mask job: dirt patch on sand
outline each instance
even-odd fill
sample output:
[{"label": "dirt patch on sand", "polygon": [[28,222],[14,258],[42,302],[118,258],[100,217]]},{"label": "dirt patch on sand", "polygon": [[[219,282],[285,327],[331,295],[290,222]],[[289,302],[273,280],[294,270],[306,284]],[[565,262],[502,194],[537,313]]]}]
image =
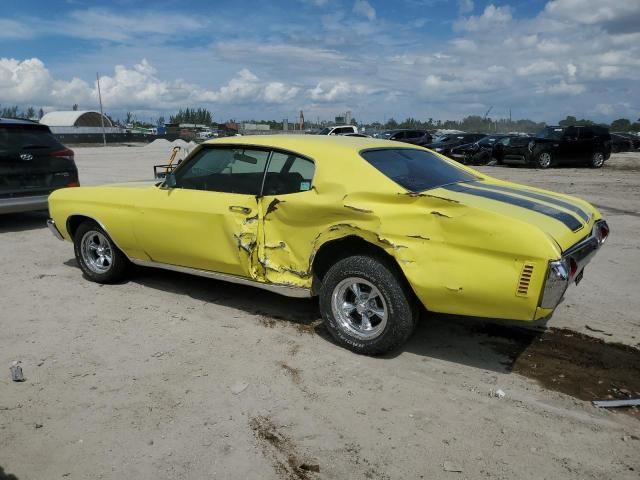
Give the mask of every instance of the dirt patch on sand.
[{"label": "dirt patch on sand", "polygon": [[317,478],[313,473],[319,473],[320,469],[319,465],[311,462],[306,462],[302,460],[293,441],[287,436],[280,432],[269,417],[259,416],[251,419],[249,424],[257,439],[265,456],[271,459],[278,475],[285,480],[308,480]]},{"label": "dirt patch on sand", "polygon": [[[540,332],[528,329],[510,328],[498,325],[484,325],[479,330],[493,338],[489,343],[510,359],[506,365],[509,370],[535,380],[546,388],[567,394],[579,399],[588,401],[597,400],[640,398],[640,350],[633,347],[616,343],[607,343],[602,340],[569,330],[550,328]],[[635,406],[624,410],[640,419],[640,411]]]}]

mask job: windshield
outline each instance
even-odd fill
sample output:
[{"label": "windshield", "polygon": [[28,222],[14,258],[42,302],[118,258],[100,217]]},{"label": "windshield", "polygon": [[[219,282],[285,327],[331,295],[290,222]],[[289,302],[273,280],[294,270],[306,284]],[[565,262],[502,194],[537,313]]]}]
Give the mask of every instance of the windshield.
[{"label": "windshield", "polygon": [[560,140],[562,136],[563,130],[562,128],[547,127],[537,133],[536,136],[537,138],[546,139]]},{"label": "windshield", "polygon": [[328,135],[331,130],[330,128],[326,128],[326,127],[315,134],[320,135]]},{"label": "windshield", "polygon": [[413,192],[419,192],[454,183],[478,180],[475,176],[451,164],[428,151],[413,149],[392,149],[385,149],[367,150],[359,153],[365,160],[389,178],[406,189]]}]

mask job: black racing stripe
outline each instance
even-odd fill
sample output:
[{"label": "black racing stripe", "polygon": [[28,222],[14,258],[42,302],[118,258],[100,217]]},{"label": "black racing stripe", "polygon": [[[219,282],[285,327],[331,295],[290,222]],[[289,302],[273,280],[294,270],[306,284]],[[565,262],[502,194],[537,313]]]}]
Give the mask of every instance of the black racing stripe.
[{"label": "black racing stripe", "polygon": [[579,230],[582,226],[579,220],[567,213],[559,210],[555,208],[522,198],[515,197],[507,194],[496,191],[470,188],[462,184],[451,184],[441,187],[449,190],[494,200],[531,210],[562,222],[566,226],[573,231]]},{"label": "black racing stripe", "polygon": [[590,218],[589,214],[578,206],[552,196],[535,192],[508,187],[500,185],[491,184],[487,184],[480,182],[472,182],[473,187],[483,188],[521,195],[550,203],[556,206],[564,208],[575,213],[581,217],[585,222],[589,222]]}]

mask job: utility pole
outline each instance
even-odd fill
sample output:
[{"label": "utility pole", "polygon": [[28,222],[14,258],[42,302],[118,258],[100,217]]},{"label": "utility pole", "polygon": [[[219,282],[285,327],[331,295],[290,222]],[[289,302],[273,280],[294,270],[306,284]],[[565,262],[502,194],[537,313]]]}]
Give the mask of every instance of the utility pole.
[{"label": "utility pole", "polygon": [[97,87],[98,91],[100,108],[101,120],[102,129],[103,143],[105,147],[106,145],[106,139],[104,123],[104,118],[102,102],[100,86],[100,79],[99,72],[97,72]]}]

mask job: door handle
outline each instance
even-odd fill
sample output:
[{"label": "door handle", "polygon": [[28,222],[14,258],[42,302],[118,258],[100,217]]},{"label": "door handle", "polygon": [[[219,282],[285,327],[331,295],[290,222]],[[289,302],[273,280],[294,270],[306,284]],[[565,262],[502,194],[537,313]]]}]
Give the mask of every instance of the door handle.
[{"label": "door handle", "polygon": [[233,212],[237,212],[245,214],[250,214],[251,212],[251,208],[240,206],[231,206],[230,205],[229,210]]}]

